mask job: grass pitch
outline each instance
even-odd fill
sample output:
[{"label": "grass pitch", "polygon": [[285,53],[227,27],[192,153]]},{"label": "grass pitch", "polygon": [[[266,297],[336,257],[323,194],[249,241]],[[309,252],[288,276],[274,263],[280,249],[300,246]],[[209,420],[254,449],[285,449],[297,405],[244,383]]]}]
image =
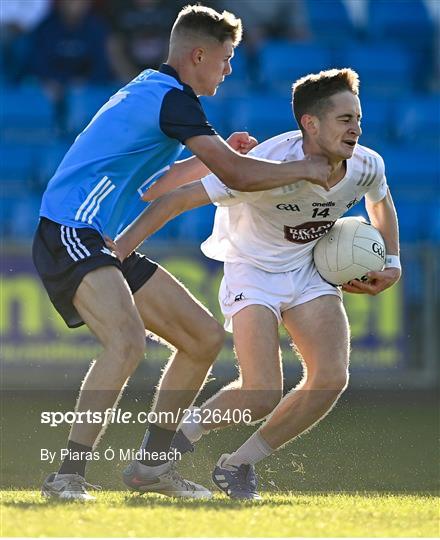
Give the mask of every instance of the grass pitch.
[{"label": "grass pitch", "polygon": [[1,536],[61,537],[65,536],[82,537],[293,537],[436,537],[440,533],[438,499],[432,496],[375,494],[300,494],[296,493],[266,494],[262,501],[242,503],[236,502],[219,495],[208,501],[185,501],[163,498],[157,495],[140,496],[124,492],[97,492],[98,501],[94,503],[61,503],[57,501],[45,501],[37,491],[3,491],[2,495]]}]

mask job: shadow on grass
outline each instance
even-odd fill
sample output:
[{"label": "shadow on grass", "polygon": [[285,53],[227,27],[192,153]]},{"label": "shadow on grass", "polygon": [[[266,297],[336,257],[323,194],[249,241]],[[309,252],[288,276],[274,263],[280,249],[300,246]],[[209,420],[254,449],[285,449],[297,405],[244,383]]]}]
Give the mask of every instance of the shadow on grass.
[{"label": "shadow on grass", "polygon": [[24,509],[61,507],[80,508],[85,505],[92,508],[96,504],[101,505],[105,504],[108,508],[115,507],[128,507],[135,508],[139,507],[158,508],[191,508],[220,509],[268,506],[274,507],[287,506],[298,503],[303,504],[310,504],[306,501],[284,500],[273,500],[269,499],[257,500],[234,500],[226,497],[222,498],[202,499],[189,499],[166,498],[159,495],[152,494],[146,495],[134,495],[128,494],[123,496],[119,501],[111,500],[107,500],[104,495],[101,499],[98,494],[97,501],[93,502],[79,501],[66,501],[54,499],[47,499],[39,498],[32,502],[24,501],[8,501],[2,502],[2,506],[7,507]]},{"label": "shadow on grass", "polygon": [[128,507],[170,508],[178,506],[183,508],[228,509],[248,507],[287,506],[292,505],[294,501],[285,500],[277,501],[268,499],[256,500],[236,500],[225,497],[223,498],[201,499],[185,500],[180,499],[164,498],[157,496],[150,496],[146,497],[142,495],[125,496],[123,503]]},{"label": "shadow on grass", "polygon": [[[118,491],[97,494],[97,500],[93,502],[79,501],[71,501],[55,499],[46,499],[42,497],[37,497],[32,501],[2,501],[0,506],[7,507],[25,509],[60,507],[81,508],[85,506],[92,508],[96,505],[105,505],[110,508],[127,507],[135,508],[139,507],[158,508],[179,508],[230,509],[255,507],[310,506],[314,504],[313,499],[303,497],[327,497],[331,498],[336,495],[357,497],[357,496],[377,498],[390,496],[397,497],[402,496],[439,497],[439,492],[435,490],[427,490],[425,491],[401,491],[383,492],[375,491],[361,492],[357,491],[341,492],[317,492],[313,491],[265,493],[262,500],[236,500],[221,496],[216,496],[211,499],[184,499],[166,497],[158,494],[136,494],[124,493],[119,500],[109,499],[107,493],[111,496]],[[276,496],[285,496],[285,499],[281,499]]]}]

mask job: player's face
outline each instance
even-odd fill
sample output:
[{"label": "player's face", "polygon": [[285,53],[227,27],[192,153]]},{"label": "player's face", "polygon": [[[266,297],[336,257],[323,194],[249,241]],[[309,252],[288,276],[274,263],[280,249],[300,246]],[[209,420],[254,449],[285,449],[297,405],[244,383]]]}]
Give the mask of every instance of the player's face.
[{"label": "player's face", "polygon": [[232,72],[231,63],[230,63],[234,53],[234,48],[230,39],[221,44],[215,42],[208,45],[204,50],[203,60],[200,65],[200,69],[197,94],[211,96],[215,94],[219,85],[223,82],[226,77]]},{"label": "player's face", "polygon": [[352,157],[355,147],[362,132],[360,127],[361,115],[361,108],[359,98],[348,91],[336,94],[330,98],[331,106],[319,119],[319,127],[317,131],[315,141],[325,155],[326,155],[332,160],[344,160]]}]

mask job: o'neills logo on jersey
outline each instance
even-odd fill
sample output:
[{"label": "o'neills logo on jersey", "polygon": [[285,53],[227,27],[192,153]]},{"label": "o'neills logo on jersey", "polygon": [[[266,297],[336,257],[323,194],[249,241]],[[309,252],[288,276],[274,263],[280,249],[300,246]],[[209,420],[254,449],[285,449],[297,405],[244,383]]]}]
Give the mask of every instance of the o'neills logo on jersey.
[{"label": "o'neills logo on jersey", "polygon": [[318,239],[328,232],[336,221],[319,221],[317,222],[307,222],[294,227],[284,226],[284,235],[285,239],[291,242],[302,244],[304,244]]}]

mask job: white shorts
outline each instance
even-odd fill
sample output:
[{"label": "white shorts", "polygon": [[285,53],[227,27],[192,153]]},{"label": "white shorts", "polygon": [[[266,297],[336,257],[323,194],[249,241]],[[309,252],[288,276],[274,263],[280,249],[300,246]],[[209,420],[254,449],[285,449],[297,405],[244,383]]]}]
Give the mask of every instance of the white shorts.
[{"label": "white shorts", "polygon": [[232,332],[232,317],[241,310],[250,305],[262,305],[267,307],[276,315],[279,325],[282,321],[282,313],[289,309],[324,295],[334,295],[342,299],[341,290],[325,281],[318,273],[313,262],[306,266],[289,272],[277,273],[266,272],[247,263],[224,263],[224,276],[220,285],[219,296],[220,306],[225,319],[224,327],[227,331]]}]

